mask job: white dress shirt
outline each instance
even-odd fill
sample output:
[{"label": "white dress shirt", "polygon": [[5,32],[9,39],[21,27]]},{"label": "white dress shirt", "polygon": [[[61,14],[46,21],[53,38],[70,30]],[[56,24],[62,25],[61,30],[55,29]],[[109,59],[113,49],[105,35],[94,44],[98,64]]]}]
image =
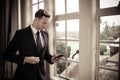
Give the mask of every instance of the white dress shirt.
[{"label": "white dress shirt", "polygon": [[[36,32],[37,34],[37,29],[35,28],[31,25],[30,27],[31,27],[34,39],[34,40],[36,44],[36,39],[37,37]],[[41,31],[39,29],[41,41],[42,47],[44,47],[44,40],[42,34],[41,36]]]}]

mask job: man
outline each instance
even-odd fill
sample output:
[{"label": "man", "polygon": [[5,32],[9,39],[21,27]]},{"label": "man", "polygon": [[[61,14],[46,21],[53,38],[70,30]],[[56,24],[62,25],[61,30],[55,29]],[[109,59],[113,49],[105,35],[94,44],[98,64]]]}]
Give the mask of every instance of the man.
[{"label": "man", "polygon": [[[44,30],[48,24],[50,16],[46,10],[39,9],[35,14],[35,18],[32,25],[31,25],[26,28],[19,30],[17,30],[13,38],[7,47],[3,56],[3,59],[16,63],[18,65],[16,70],[15,73],[13,80],[48,80],[47,77],[44,66],[44,60],[45,60],[52,64],[53,63],[59,60],[58,56],[54,56],[50,55],[48,47],[48,33],[44,31]],[[17,50],[18,52],[19,50],[19,55],[15,54]]]}]

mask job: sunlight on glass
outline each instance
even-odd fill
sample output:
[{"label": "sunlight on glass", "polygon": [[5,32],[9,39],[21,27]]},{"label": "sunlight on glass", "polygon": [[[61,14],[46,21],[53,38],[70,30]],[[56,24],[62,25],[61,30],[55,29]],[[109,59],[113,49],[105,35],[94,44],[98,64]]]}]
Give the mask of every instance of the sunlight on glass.
[{"label": "sunlight on glass", "polygon": [[65,39],[65,21],[56,21],[56,38],[59,39]]},{"label": "sunlight on glass", "polygon": [[66,1],[67,5],[67,13],[78,12],[79,10],[79,0],[68,0]]},{"label": "sunlight on glass", "polygon": [[39,9],[44,9],[44,2],[40,2],[42,3],[39,3]]},{"label": "sunlight on glass", "polygon": [[32,15],[32,19],[34,19],[34,16],[36,12],[38,9],[38,5],[33,5],[32,8],[33,12],[32,13],[33,17]]},{"label": "sunlight on glass", "polygon": [[118,4],[120,0],[100,0],[100,9],[105,8],[113,7],[118,6]]},{"label": "sunlight on glass", "polygon": [[72,20],[67,20],[67,39],[77,39],[78,41],[79,37],[79,19],[74,19]]},{"label": "sunlight on glass", "polygon": [[65,14],[65,0],[55,0],[55,15]]},{"label": "sunlight on glass", "polygon": [[34,4],[38,2],[38,0],[32,0],[32,4]]}]

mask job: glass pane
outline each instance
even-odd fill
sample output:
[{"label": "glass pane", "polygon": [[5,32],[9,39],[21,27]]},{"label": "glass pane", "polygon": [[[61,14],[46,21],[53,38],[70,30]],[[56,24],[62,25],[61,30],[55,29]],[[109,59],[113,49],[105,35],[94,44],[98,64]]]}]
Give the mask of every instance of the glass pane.
[{"label": "glass pane", "polygon": [[65,14],[65,0],[55,0],[55,15]]},{"label": "glass pane", "polygon": [[118,6],[118,4],[120,0],[100,0],[100,9],[104,8],[108,8]]},{"label": "glass pane", "polygon": [[[67,0],[67,13],[78,12],[79,10],[79,0]],[[73,3],[74,3],[74,4],[73,5]]]},{"label": "glass pane", "polygon": [[[119,42],[120,40],[120,15],[115,15],[113,16],[104,16],[100,17],[100,39],[102,42],[100,44],[99,49],[100,47],[99,51],[100,49],[99,62],[99,80],[118,80],[118,73],[119,57],[119,49],[120,47],[118,43],[114,43],[117,42]],[[109,42],[111,43],[105,43],[105,41]]]},{"label": "glass pane", "polygon": [[118,38],[119,36],[120,38],[120,15],[115,15],[113,16],[106,16],[100,17],[101,22],[100,25],[100,40],[114,40]]},{"label": "glass pane", "polygon": [[70,62],[69,61],[66,68],[60,75],[61,77],[68,78],[68,80],[79,80],[78,76],[79,74],[79,69],[78,71],[79,66],[78,68],[78,63]]},{"label": "glass pane", "polygon": [[38,5],[37,4],[32,6],[33,12],[32,11],[33,16],[32,19],[34,19],[34,16],[36,12],[38,9]]},{"label": "glass pane", "polygon": [[39,3],[39,9],[44,9],[44,2],[40,2],[42,3]]},{"label": "glass pane", "polygon": [[[66,53],[66,47],[65,49],[66,46],[65,41],[56,41],[56,52],[57,54],[61,54],[65,55]],[[66,63],[64,61],[60,60],[61,61],[57,62],[57,74],[61,74],[66,68]]]},{"label": "glass pane", "polygon": [[38,3],[38,0],[32,0],[32,4]]},{"label": "glass pane", "polygon": [[68,41],[67,44],[67,50],[68,56],[67,54],[68,60],[80,61],[79,60],[79,42],[75,41]]},{"label": "glass pane", "polygon": [[65,55],[66,53],[66,46],[65,41],[56,41],[56,52],[57,54],[61,54]]},{"label": "glass pane", "polygon": [[99,63],[99,80],[118,80],[118,72],[119,58],[119,45],[118,44],[108,43],[100,43],[100,48]]},{"label": "glass pane", "polygon": [[117,63],[119,59],[118,60],[119,48],[119,44],[115,43],[100,43],[100,56],[99,61],[100,61],[105,58],[108,59],[113,56],[117,54],[117,56],[115,60],[114,59],[114,63],[116,59],[116,63]]},{"label": "glass pane", "polygon": [[72,20],[67,20],[67,39],[70,39],[79,40],[79,20],[78,19],[74,19]]},{"label": "glass pane", "polygon": [[59,60],[61,61],[57,62],[57,64],[56,68],[57,66],[56,70],[57,68],[57,73],[58,75],[64,72],[66,68],[66,62],[63,61],[63,60]]},{"label": "glass pane", "polygon": [[100,55],[103,56],[103,55],[107,57],[106,58],[110,56],[110,47],[108,43],[100,43]]},{"label": "glass pane", "polygon": [[56,39],[65,39],[65,21],[56,21]]}]

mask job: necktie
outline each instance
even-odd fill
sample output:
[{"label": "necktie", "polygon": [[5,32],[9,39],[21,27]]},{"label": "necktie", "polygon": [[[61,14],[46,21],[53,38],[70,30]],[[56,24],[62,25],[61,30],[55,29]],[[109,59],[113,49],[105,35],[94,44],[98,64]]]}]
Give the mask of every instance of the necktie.
[{"label": "necktie", "polygon": [[37,46],[37,50],[39,53],[42,47],[40,36],[40,32],[39,31],[35,34],[37,34],[36,42]]}]

